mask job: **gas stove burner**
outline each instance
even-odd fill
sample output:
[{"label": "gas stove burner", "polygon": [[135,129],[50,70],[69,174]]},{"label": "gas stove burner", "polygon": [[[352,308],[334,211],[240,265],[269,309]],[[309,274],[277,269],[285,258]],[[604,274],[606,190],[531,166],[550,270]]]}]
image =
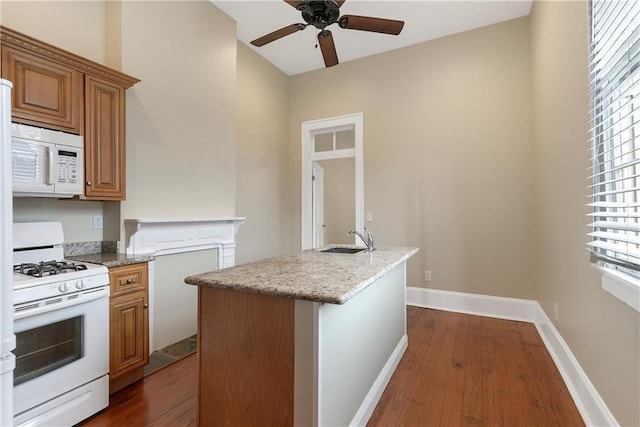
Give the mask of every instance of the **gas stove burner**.
[{"label": "gas stove burner", "polygon": [[87,266],[82,264],[77,264],[64,261],[44,261],[39,263],[27,263],[19,264],[14,266],[14,272],[36,277],[41,277],[75,271],[87,270]]}]

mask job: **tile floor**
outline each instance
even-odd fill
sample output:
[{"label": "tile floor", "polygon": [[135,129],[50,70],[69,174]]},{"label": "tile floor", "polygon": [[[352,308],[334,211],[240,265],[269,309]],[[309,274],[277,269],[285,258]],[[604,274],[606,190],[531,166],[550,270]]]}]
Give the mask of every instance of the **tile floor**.
[{"label": "tile floor", "polygon": [[197,350],[197,335],[189,337],[156,351],[151,354],[149,363],[144,368],[144,375],[146,376],[160,369],[193,353]]}]

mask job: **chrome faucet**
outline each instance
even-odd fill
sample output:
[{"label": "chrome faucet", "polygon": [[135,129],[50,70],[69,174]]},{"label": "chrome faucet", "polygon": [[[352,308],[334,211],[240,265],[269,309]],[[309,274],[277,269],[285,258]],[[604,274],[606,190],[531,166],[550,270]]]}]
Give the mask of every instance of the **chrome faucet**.
[{"label": "chrome faucet", "polygon": [[348,236],[354,234],[358,236],[366,246],[367,248],[367,252],[371,252],[375,250],[376,249],[374,245],[374,239],[371,232],[365,227],[364,226],[364,231],[365,231],[367,235],[366,239],[363,234],[357,231],[353,230],[345,234]]}]

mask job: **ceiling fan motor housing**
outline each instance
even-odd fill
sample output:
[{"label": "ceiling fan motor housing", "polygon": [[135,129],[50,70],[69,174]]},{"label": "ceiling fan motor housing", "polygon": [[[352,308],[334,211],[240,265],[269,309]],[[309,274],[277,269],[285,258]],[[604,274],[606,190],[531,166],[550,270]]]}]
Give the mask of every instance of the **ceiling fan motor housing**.
[{"label": "ceiling fan motor housing", "polygon": [[339,15],[339,4],[334,0],[314,0],[310,1],[306,1],[297,8],[302,12],[303,18],[307,24],[312,25],[318,29],[322,30],[326,27],[337,22]]}]

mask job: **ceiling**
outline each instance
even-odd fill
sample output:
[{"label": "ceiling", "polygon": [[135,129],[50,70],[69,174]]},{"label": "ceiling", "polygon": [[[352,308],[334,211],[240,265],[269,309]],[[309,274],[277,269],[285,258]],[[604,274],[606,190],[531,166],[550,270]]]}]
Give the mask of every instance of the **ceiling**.
[{"label": "ceiling", "polygon": [[[327,28],[332,31],[340,63],[411,45],[456,33],[528,15],[531,7],[531,0],[444,0],[440,1],[426,0],[402,1],[378,0],[346,0],[340,10],[342,14],[359,15],[400,20],[406,22],[399,36],[343,29],[334,24]],[[300,12],[282,0],[212,0],[212,3],[236,21],[238,39],[288,75],[292,75],[323,68],[324,64],[320,50],[315,48],[317,31],[313,26],[275,41],[259,48],[249,44],[252,40],[293,23],[304,23]]]}]

